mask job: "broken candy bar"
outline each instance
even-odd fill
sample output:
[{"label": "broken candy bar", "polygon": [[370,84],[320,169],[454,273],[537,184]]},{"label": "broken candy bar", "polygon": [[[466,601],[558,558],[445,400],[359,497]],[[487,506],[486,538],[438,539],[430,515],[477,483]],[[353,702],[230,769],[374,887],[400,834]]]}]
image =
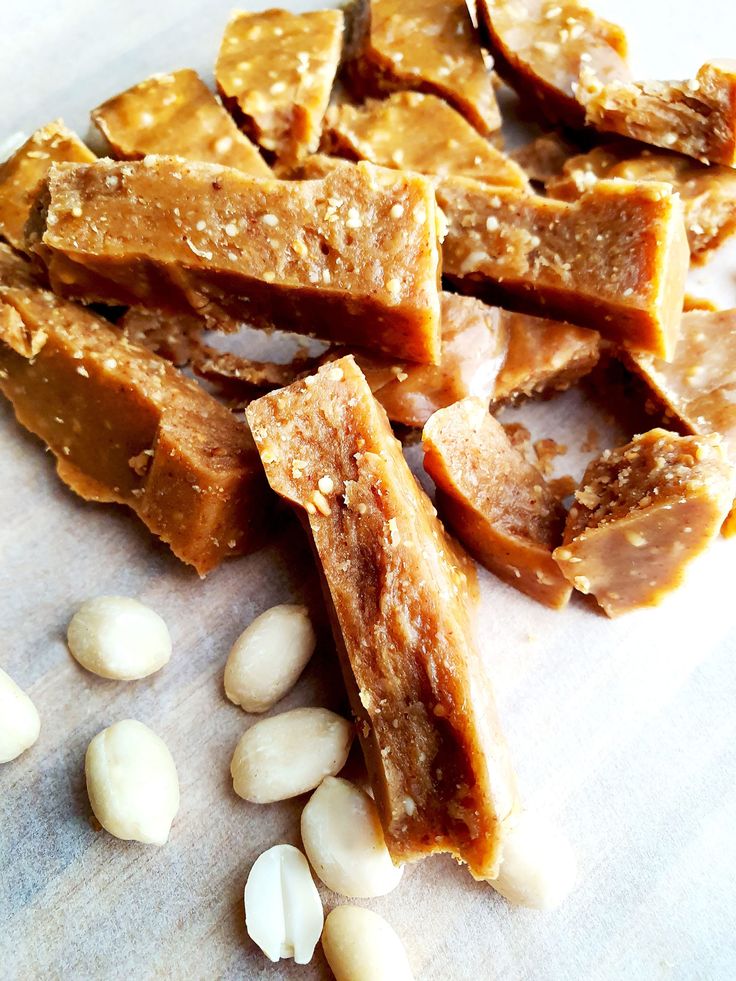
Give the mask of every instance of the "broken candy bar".
[{"label": "broken candy bar", "polygon": [[428,174],[469,176],[490,184],[528,189],[528,183],[521,168],[484,138],[454,109],[437,96],[416,92],[398,92],[383,100],[368,100],[362,107],[347,104],[331,107],[326,117],[323,147],[352,158],[367,160],[377,165]]},{"label": "broken candy bar", "polygon": [[272,9],[261,12],[236,11],[227,25],[219,51],[215,71],[218,88],[225,102],[242,124],[247,133],[266,150],[271,151],[281,160],[295,161],[318,148],[322,122],[342,52],[343,14],[338,10],[321,10],[298,14],[283,10]]},{"label": "broken candy bar", "polygon": [[684,437],[656,428],[623,447],[605,453],[587,467],[568,517],[562,544],[553,554],[564,575],[580,592],[592,594],[611,618],[639,607],[656,605],[682,582],[687,565],[708,546],[719,530],[733,500],[732,471],[718,435]]},{"label": "broken candy bar", "polygon": [[223,406],[161,358],[127,340],[117,328],[82,307],[34,285],[29,265],[0,245],[0,389],[13,405],[19,422],[46,442],[56,457],[59,477],[84,499],[125,504],[185,562],[204,575],[226,557],[250,551],[263,544],[270,504],[267,489],[249,430]]},{"label": "broken candy bar", "polygon": [[582,69],[591,68],[603,80],[630,78],[626,62],[627,39],[619,27],[600,18],[576,0],[478,0],[478,15],[481,35],[493,56],[495,67],[501,77],[544,116],[552,122],[561,122],[573,127],[583,126],[586,111],[574,98]]},{"label": "broken candy bar", "polygon": [[37,131],[0,166],[0,236],[21,252],[26,250],[24,228],[51,165],[56,162],[91,162],[97,158],[60,120],[51,123]]},{"label": "broken candy bar", "polygon": [[384,414],[351,356],[321,367],[318,373],[252,403],[246,412],[272,488],[294,506],[308,527],[322,572],[325,596],[331,611],[334,632],[389,851],[396,862],[414,860],[434,852],[449,851],[479,878],[496,876],[506,833],[517,806],[515,784],[484,666],[473,641],[466,607],[467,581],[455,561],[453,549],[429,501],[411,473]]},{"label": "broken candy bar", "polygon": [[601,181],[572,204],[504,188],[491,188],[468,178],[446,177],[437,184],[437,199],[449,225],[443,244],[443,273],[461,292],[475,294],[494,304],[597,329],[608,339],[667,358],[672,354],[680,321],[689,256],[682,205],[668,184]]},{"label": "broken candy bar", "polygon": [[512,444],[503,428],[489,413],[485,404],[471,397],[436,412],[425,426],[422,436],[425,468],[437,486],[437,504],[441,517],[479,562],[509,584],[550,607],[561,608],[567,603],[572,590],[552,558],[552,551],[561,542],[566,512],[539,471],[528,463]]},{"label": "broken candy bar", "polygon": [[490,74],[486,68],[476,31],[471,21],[465,0],[358,0],[353,27],[353,37],[348,54],[347,72],[353,91],[361,97],[368,95],[378,96],[399,90],[411,89],[434,94],[445,100],[464,116],[481,134],[486,135],[499,129],[501,121]]},{"label": "broken candy bar", "polygon": [[57,166],[50,172],[46,197],[35,216],[36,250],[46,263],[53,288],[62,295],[84,300],[140,305],[176,312],[195,312],[229,330],[239,321],[310,334],[422,362],[437,363],[440,353],[438,277],[437,209],[432,184],[420,175],[398,173],[364,163],[341,167],[321,180],[296,182],[253,178],[233,169],[165,157],[150,157],[141,162]]},{"label": "broken candy bar", "polygon": [[91,112],[92,120],[106,138],[117,157],[124,159],[141,159],[148,154],[167,154],[233,167],[253,176],[269,177],[273,174],[256,147],[240,132],[230,116],[195,71],[182,69],[171,73],[154,75],[110,99]]},{"label": "broken candy bar", "polygon": [[614,133],[685,154],[705,162],[736,166],[736,61],[708,62],[700,68],[695,79],[673,82],[643,82],[611,81],[603,84],[594,71],[586,70],[577,91],[578,98],[585,107],[585,121],[599,130]]}]

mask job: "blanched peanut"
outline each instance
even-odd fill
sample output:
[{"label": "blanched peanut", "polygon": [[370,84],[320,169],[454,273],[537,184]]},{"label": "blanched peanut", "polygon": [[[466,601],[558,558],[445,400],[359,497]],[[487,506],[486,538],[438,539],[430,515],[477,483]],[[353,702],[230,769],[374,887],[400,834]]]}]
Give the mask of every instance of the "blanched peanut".
[{"label": "blanched peanut", "polygon": [[315,871],[324,884],[333,891],[352,898],[370,898],[385,895],[397,886],[402,876],[403,868],[393,864],[386,846],[375,803],[362,789],[344,779],[327,777],[314,793],[302,812],[301,833],[305,851]]},{"label": "blanched peanut", "polygon": [[167,841],[172,822],[179,809],[179,783],[174,761],[164,742],[149,728],[140,722],[128,719],[116,723],[105,729],[92,739],[86,752],[85,769],[88,794],[93,812],[103,828],[117,838],[161,845]]},{"label": "blanched peanut", "polygon": [[539,815],[524,811],[512,828],[504,845],[501,866],[498,878],[489,882],[499,893],[514,904],[541,910],[549,910],[558,907],[573,888],[577,872],[576,858],[570,844],[556,827]]},{"label": "blanched peanut", "polygon": [[0,763],[8,762],[16,758],[36,742],[40,731],[40,718],[32,701],[14,681],[0,668]]},{"label": "blanched peanut", "polygon": [[73,656],[84,668],[104,678],[120,680],[134,680],[146,677],[163,667],[170,659],[172,646],[168,629],[162,618],[150,608],[134,599],[120,596],[101,596],[85,602],[70,621],[67,636],[68,646]]},{"label": "blanched peanut", "polygon": [[322,936],[322,943],[325,955],[336,981],[411,981],[413,976],[403,944],[392,928],[381,916],[366,908],[347,906],[339,906],[332,910],[326,920]]},{"label": "blanched peanut", "polygon": [[324,920],[322,904],[305,857],[299,850],[289,844],[279,844],[261,854],[252,867],[245,886],[245,906],[246,928],[249,935],[271,961],[276,962],[283,958],[292,958],[300,965],[310,961],[321,932]]},{"label": "blanched peanut", "polygon": [[324,708],[299,708],[259,721],[246,731],[236,747],[231,763],[234,791],[246,800],[256,803],[269,803],[290,798],[314,789],[319,785],[325,776],[338,774],[346,762],[353,736],[352,726],[345,719]]},{"label": "blanched peanut", "polygon": [[267,711],[293,687],[314,651],[316,639],[306,606],[283,604],[267,610],[254,620],[238,638],[230,651],[225,668],[224,685],[227,698],[247,711],[255,713]]}]

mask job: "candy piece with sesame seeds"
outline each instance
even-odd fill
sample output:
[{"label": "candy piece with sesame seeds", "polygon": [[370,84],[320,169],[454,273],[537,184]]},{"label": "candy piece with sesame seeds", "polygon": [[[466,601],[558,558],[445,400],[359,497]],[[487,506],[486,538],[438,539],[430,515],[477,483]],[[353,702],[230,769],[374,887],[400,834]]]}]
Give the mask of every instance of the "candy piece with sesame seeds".
[{"label": "candy piece with sesame seeds", "polygon": [[569,600],[571,588],[552,558],[552,551],[561,542],[566,512],[539,471],[529,463],[513,445],[503,428],[488,412],[484,402],[470,397],[436,412],[423,429],[424,467],[437,485],[437,505],[441,517],[479,562],[510,585],[551,608],[563,608]]},{"label": "candy piece with sesame seeds", "polygon": [[682,436],[659,428],[635,437],[629,444],[614,450],[607,450],[587,467],[567,519],[563,541],[553,554],[563,574],[580,592],[593,594],[607,615],[611,617],[642,607],[656,605],[683,581],[687,566],[716,537],[733,500],[733,471],[728,462],[720,435]]},{"label": "candy piece with sesame seeds", "polygon": [[322,124],[342,52],[343,15],[340,10],[320,10],[298,14],[276,8],[260,12],[235,11],[227,25],[220,46],[215,72],[219,92],[246,132],[266,150],[272,152],[280,161],[295,161],[318,148]]},{"label": "candy piece with sesame seeds", "polygon": [[[321,367],[316,374],[253,402],[246,411],[271,487],[295,508],[310,534],[319,563],[334,633],[387,844],[395,863],[417,859],[434,852],[449,852],[466,863],[475,877],[496,876],[505,837],[518,807],[515,783],[484,664],[475,646],[469,621],[467,567],[441,526],[426,495],[410,471],[386,417],[351,356]],[[322,494],[328,507],[318,507],[313,496],[326,475],[333,489]]]},{"label": "candy piece with sesame seeds", "polygon": [[132,342],[108,322],[75,303],[55,296],[35,283],[30,265],[0,244],[0,389],[13,405],[19,423],[42,439],[56,456],[58,476],[85,500],[124,504],[131,508],[153,533],[169,545],[176,556],[204,575],[228,556],[252,551],[263,543],[268,530],[271,500],[248,428],[202,388],[156,355]]},{"label": "candy piece with sesame seeds", "polygon": [[585,108],[585,123],[603,132],[613,133],[681,153],[705,162],[736,167],[736,60],[709,61],[701,67],[694,79],[670,82],[602,81],[591,69],[583,72],[576,96]]},{"label": "candy piece with sesame seeds", "polygon": [[490,187],[468,178],[446,176],[437,183],[437,201],[447,221],[447,232],[442,244],[444,276],[455,288],[504,307],[597,329],[604,338],[664,357],[672,355],[680,321],[689,257],[682,203],[668,183],[601,180],[574,202],[567,203],[508,188]]},{"label": "candy piece with sesame seeds", "polygon": [[256,147],[241,133],[229,114],[195,71],[187,68],[165,74],[157,74],[112,97],[91,112],[92,120],[105,137],[119,159],[143,159],[147,154],[166,154],[233,167],[253,176],[269,177],[273,174]]},{"label": "candy piece with sesame seeds", "polygon": [[21,252],[25,250],[24,228],[51,165],[56,162],[91,162],[97,158],[76,135],[58,119],[38,130],[0,166],[0,236]]},{"label": "candy piece with sesame seeds", "polygon": [[[29,227],[38,254],[46,263],[54,290],[75,299],[149,306],[173,312],[198,312],[214,325],[230,331],[243,321],[356,345],[424,363],[437,363],[440,353],[438,213],[433,186],[426,178],[361,164],[342,167],[320,179],[296,182],[251,177],[231,168],[168,157],[147,157],[143,161],[122,163],[103,161],[87,166],[62,165],[51,172],[46,195]],[[397,203],[403,209],[399,219],[390,216]]]},{"label": "candy piece with sesame seeds", "polygon": [[585,111],[575,96],[582,70],[591,67],[602,80],[626,79],[630,77],[626,61],[627,41],[621,28],[599,17],[577,0],[477,0],[480,35],[493,56],[496,69],[501,77],[520,94],[526,105],[551,122],[582,128],[585,120]]},{"label": "candy piece with sesame seeds", "polygon": [[362,106],[344,104],[331,107],[327,112],[322,148],[353,158],[367,160],[377,165],[436,175],[455,174],[472,177],[490,184],[526,188],[528,183],[521,168],[477,132],[462,115],[436,95],[403,91],[391,95],[385,100],[369,100]]},{"label": "candy piece with sesame seeds", "polygon": [[430,93],[444,99],[459,112],[484,136],[499,131],[501,120],[491,73],[487,66],[465,0],[358,0],[353,11],[350,40],[346,53],[346,75],[353,92],[360,97],[377,96],[406,89]]}]

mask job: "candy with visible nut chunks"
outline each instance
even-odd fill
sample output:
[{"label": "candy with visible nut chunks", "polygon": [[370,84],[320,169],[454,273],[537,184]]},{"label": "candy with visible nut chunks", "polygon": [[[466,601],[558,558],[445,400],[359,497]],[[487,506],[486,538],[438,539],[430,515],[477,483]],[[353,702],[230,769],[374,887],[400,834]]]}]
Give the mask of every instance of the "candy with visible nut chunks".
[{"label": "candy with visible nut chunks", "polygon": [[326,776],[335,776],[345,765],[353,738],[352,726],[345,719],[324,708],[299,708],[260,720],[248,729],[237,744],[231,763],[231,772],[235,793],[249,801],[262,804],[291,798],[315,789]]},{"label": "candy with visible nut chunks", "polygon": [[117,838],[159,845],[166,843],[180,803],[179,784],[175,763],[165,743],[147,726],[136,720],[128,719],[109,726],[93,738],[88,747],[85,758],[85,776],[90,803],[95,816],[105,830]]},{"label": "candy with visible nut chunks", "polygon": [[228,699],[248,712],[258,713],[267,711],[293,687],[314,652],[316,640],[314,630],[306,607],[292,604],[282,604],[268,609],[254,620],[236,640],[228,656],[224,676],[224,688]]},{"label": "candy with visible nut chunks", "polygon": [[367,160],[377,165],[428,174],[469,176],[490,184],[527,189],[528,183],[522,170],[511,159],[481,136],[458,112],[441,99],[430,94],[403,91],[393,94],[384,100],[369,100],[362,106],[344,104],[331,107],[326,117],[323,147],[351,158]]},{"label": "candy with visible nut chunks", "polygon": [[322,937],[322,943],[325,955],[336,981],[412,981],[413,976],[404,946],[395,932],[381,916],[369,909],[351,906],[338,906],[331,911],[326,920]]},{"label": "candy with visible nut chunks", "polygon": [[490,74],[486,67],[477,35],[464,0],[358,0],[353,19],[353,34],[347,55],[347,74],[353,91],[362,97],[410,89],[431,93],[444,99],[466,118],[481,134],[486,135],[500,129],[501,119]]},{"label": "candy with visible nut chunks", "polygon": [[708,546],[718,532],[733,500],[733,476],[719,435],[682,437],[659,428],[634,438],[630,444],[604,454],[587,467],[568,517],[562,545],[553,554],[566,578],[581,592],[592,594],[610,618],[640,607],[656,605],[683,581],[687,565]]},{"label": "candy with visible nut chunks", "polygon": [[273,173],[256,148],[239,130],[228,113],[194,70],[182,69],[171,73],[154,75],[108,100],[92,111],[92,120],[108,141],[116,156],[123,159],[140,159],[149,154],[169,154],[233,167],[253,176],[271,177]]},{"label": "candy with visible nut chunks", "polygon": [[159,156],[148,161],[55,167],[50,173],[47,200],[36,216],[36,249],[46,262],[55,291],[85,301],[136,303],[176,311],[197,312],[229,331],[241,320],[362,346],[422,362],[437,363],[440,354],[437,213],[433,186],[421,175],[398,173],[364,163],[339,168],[320,180],[298,182],[253,178],[229,168]]},{"label": "candy with visible nut chunks", "polygon": [[251,137],[282,160],[293,161],[316,149],[319,143],[322,122],[342,52],[343,17],[341,10],[320,10],[297,14],[285,10],[271,9],[259,12],[236,11],[228,23],[221,43],[215,70],[218,88],[224,100]]},{"label": "candy with visible nut chunks", "polygon": [[13,680],[7,673],[0,669],[0,764],[14,760],[29,748],[37,741],[40,731],[40,718],[35,706],[30,698]]},{"label": "candy with visible nut chunks", "polygon": [[448,231],[443,243],[443,273],[461,292],[474,294],[502,306],[598,329],[603,337],[667,358],[673,351],[681,316],[689,254],[681,201],[668,184],[601,181],[572,205],[507,188],[490,188],[468,178],[448,177],[440,181],[436,198],[448,221]]},{"label": "candy with visible nut chunks", "polygon": [[567,603],[572,590],[552,558],[552,551],[561,542],[566,512],[537,469],[529,464],[511,443],[502,426],[489,414],[485,405],[476,399],[466,399],[434,414],[423,430],[424,467],[437,485],[437,504],[441,517],[474,556],[485,566],[509,584],[550,607],[561,608]]},{"label": "candy with visible nut chunks", "polygon": [[227,556],[248,552],[263,544],[272,505],[248,428],[199,386],[156,355],[126,340],[116,328],[86,309],[34,285],[30,265],[0,245],[0,390],[12,403],[19,422],[46,442],[56,457],[59,477],[83,499],[125,504],[184,561],[205,575]]},{"label": "candy with visible nut chunks", "polygon": [[318,876],[329,889],[342,895],[354,898],[371,898],[388,894],[398,885],[403,873],[403,867],[394,865],[387,850],[377,810],[374,802],[364,790],[344,779],[327,777],[316,790],[303,810],[301,818],[301,837],[308,857]]},{"label": "candy with visible nut chunks", "polygon": [[297,964],[309,964],[321,933],[324,921],[322,904],[305,857],[298,849],[288,844],[278,844],[262,853],[251,867],[244,893],[247,933],[273,963],[283,958],[293,958]]},{"label": "candy with visible nut chunks", "polygon": [[25,226],[51,165],[56,162],[91,162],[95,160],[95,156],[78,137],[59,120],[47,125],[38,130],[0,166],[0,236],[21,252],[25,250]]},{"label": "candy with visible nut chunks", "polygon": [[74,615],[68,626],[67,641],[72,656],[87,670],[104,678],[119,680],[135,680],[147,677],[160,669],[170,660],[172,646],[170,634],[164,620],[149,607],[134,599],[122,596],[100,596],[85,602]]},{"label": "candy with visible nut chunks", "polygon": [[626,62],[627,44],[623,31],[617,26],[600,18],[576,0],[478,0],[478,13],[481,36],[493,55],[496,70],[523,98],[549,120],[575,127],[583,126],[585,111],[576,100],[575,95],[582,68],[591,67],[604,81],[630,77]]},{"label": "candy with visible nut chunks", "polygon": [[736,60],[707,62],[699,70],[695,79],[671,82],[655,82],[601,81],[594,71],[587,69],[582,73],[577,95],[585,110],[585,122],[601,131],[617,134],[688,155],[704,162],[736,166]]},{"label": "candy with visible nut chunks", "polygon": [[637,149],[625,143],[593,148],[589,153],[570,157],[564,164],[560,173],[546,183],[548,195],[564,200],[574,200],[602,178],[619,178],[629,181],[649,180],[670,183],[682,198],[692,262],[703,263],[731,235],[736,234],[736,170],[730,167],[704,164],[670,152]]},{"label": "candy with visible nut chunks", "polygon": [[[316,374],[252,403],[247,412],[271,487],[294,506],[310,533],[319,562],[336,641],[389,851],[396,862],[414,860],[434,852],[448,851],[466,863],[477,878],[496,874],[507,823],[516,810],[516,790],[507,750],[496,715],[491,685],[473,639],[468,610],[468,580],[457,548],[449,541],[430,503],[410,471],[388,421],[351,356],[321,367]],[[320,491],[320,479],[330,478],[331,492]]]}]

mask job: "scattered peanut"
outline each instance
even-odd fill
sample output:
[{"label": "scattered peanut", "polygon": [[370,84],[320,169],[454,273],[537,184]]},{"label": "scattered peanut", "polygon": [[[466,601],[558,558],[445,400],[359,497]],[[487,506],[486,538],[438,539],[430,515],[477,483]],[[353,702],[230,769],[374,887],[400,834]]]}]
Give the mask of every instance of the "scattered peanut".
[{"label": "scattered peanut", "polygon": [[498,878],[489,882],[497,891],[512,903],[534,909],[549,910],[558,907],[573,888],[577,872],[577,865],[574,853],[569,843],[557,828],[540,816],[530,812],[523,812],[511,830],[504,846],[501,866]]},{"label": "scattered peanut", "polygon": [[298,965],[310,962],[324,923],[322,904],[304,855],[296,848],[287,844],[279,844],[262,853],[252,866],[245,887],[245,906],[246,928],[249,935],[271,961],[276,962],[283,958],[293,958]]},{"label": "scattered peanut", "polygon": [[402,867],[393,864],[386,846],[375,803],[362,789],[344,779],[327,777],[314,793],[302,812],[301,833],[305,851],[315,871],[324,884],[333,891],[352,898],[370,898],[385,895],[397,886],[403,873]]},{"label": "scattered peanut", "polygon": [[170,659],[172,646],[168,629],[162,618],[150,608],[134,599],[120,596],[101,596],[85,602],[70,621],[67,636],[68,646],[75,659],[87,670],[104,678],[120,680],[136,680],[149,676],[164,666]]},{"label": "scattered peanut", "polygon": [[0,668],[0,763],[8,762],[16,758],[36,742],[40,731],[40,718],[34,705],[28,695]]},{"label": "scattered peanut", "polygon": [[299,708],[262,720],[247,730],[238,743],[231,762],[231,772],[235,792],[246,800],[256,803],[269,803],[294,797],[316,788],[325,777],[337,774],[346,762],[353,736],[352,726],[345,719],[324,708]]},{"label": "scattered peanut", "polygon": [[85,769],[88,794],[93,812],[105,830],[119,839],[162,845],[168,840],[171,824],[179,809],[179,783],[174,761],[164,742],[147,726],[137,721],[128,719],[116,723],[105,729],[92,739],[86,752]]},{"label": "scattered peanut", "polygon": [[227,698],[249,712],[265,712],[284,696],[294,685],[313,653],[315,646],[315,634],[305,606],[282,604],[269,609],[256,618],[237,639],[230,652],[225,668],[224,685]]},{"label": "scattered peanut", "polygon": [[380,916],[369,909],[350,906],[339,906],[332,910],[326,920],[322,936],[322,945],[329,965],[337,981],[411,981],[413,976],[403,944],[391,926]]}]

